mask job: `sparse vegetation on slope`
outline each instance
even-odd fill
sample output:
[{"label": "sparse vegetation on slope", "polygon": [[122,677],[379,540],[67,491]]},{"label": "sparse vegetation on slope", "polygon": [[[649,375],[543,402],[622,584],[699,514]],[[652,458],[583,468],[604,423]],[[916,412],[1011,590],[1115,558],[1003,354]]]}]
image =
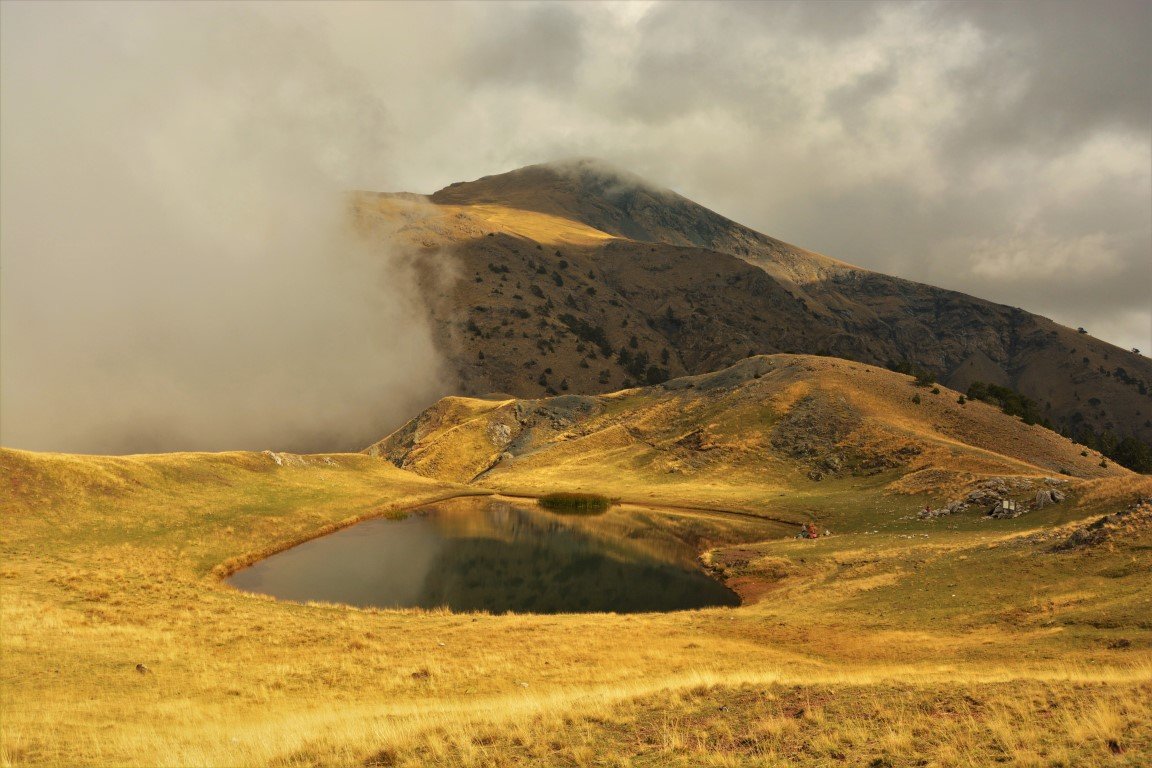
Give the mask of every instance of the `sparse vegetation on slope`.
[{"label": "sparse vegetation on slope", "polygon": [[[600,393],[718,369],[755,354],[800,353],[832,355],[874,365],[894,361],[961,392],[977,379],[1011,389],[1033,399],[1043,419],[1062,430],[1092,430],[1152,442],[1152,361],[1019,309],[861,269],[757,233],[675,194],[592,160],[530,167],[445,188],[427,198],[364,195],[358,207],[364,222],[403,220],[402,233],[427,254],[429,297],[437,308],[443,345],[455,362],[465,393],[506,392],[522,398],[566,392]],[[449,249],[460,266],[460,279],[446,295],[436,254]],[[1090,396],[1100,400],[1090,408],[1084,406]]]}]

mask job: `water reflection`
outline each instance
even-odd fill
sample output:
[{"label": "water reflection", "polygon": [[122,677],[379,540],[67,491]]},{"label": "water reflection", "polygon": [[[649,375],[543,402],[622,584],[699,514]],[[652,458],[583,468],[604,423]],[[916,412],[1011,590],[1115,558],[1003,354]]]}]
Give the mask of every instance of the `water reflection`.
[{"label": "water reflection", "polygon": [[737,595],[696,568],[694,549],[659,527],[649,515],[615,509],[598,516],[562,516],[527,505],[473,498],[457,499],[425,507],[404,520],[371,520],[279,553],[233,575],[228,581],[238,588],[290,600],[339,602],[364,607],[448,607],[457,611],[523,612],[527,613],[667,611],[739,603]]}]

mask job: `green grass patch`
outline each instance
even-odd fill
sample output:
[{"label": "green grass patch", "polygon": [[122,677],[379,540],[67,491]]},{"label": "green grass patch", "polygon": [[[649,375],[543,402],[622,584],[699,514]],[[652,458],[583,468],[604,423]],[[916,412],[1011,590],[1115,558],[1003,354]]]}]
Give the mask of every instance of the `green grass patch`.
[{"label": "green grass patch", "polygon": [[605,512],[613,503],[611,499],[605,496],[597,494],[568,492],[557,492],[544,495],[538,499],[538,504],[548,510],[562,514],[599,514]]}]

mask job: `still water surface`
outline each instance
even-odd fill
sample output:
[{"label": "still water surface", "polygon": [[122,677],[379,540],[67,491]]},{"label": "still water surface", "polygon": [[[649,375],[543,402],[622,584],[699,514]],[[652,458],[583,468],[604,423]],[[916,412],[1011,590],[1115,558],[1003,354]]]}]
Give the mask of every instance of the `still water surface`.
[{"label": "still water surface", "polygon": [[446,607],[453,610],[527,613],[668,611],[739,604],[738,595],[697,569],[694,549],[655,523],[653,515],[614,508],[599,516],[558,515],[529,504],[517,504],[481,498],[463,498],[426,506],[403,520],[372,519],[272,556],[232,575],[227,581],[237,588],[288,600],[337,602],[363,607]]}]

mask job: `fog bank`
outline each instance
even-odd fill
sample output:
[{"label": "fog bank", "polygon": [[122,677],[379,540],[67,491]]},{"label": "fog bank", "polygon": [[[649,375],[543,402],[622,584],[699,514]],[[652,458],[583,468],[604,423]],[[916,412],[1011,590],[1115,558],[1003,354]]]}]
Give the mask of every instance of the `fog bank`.
[{"label": "fog bank", "polygon": [[281,24],[257,8],[233,9],[213,3],[186,5],[4,4],[0,170],[2,279],[0,306],[0,444],[27,449],[101,453],[231,449],[356,450],[386,433],[451,386],[443,377],[407,256],[384,238],[362,239],[351,230],[345,193],[352,188],[388,188],[387,114],[377,93],[369,93],[306,28]]}]

